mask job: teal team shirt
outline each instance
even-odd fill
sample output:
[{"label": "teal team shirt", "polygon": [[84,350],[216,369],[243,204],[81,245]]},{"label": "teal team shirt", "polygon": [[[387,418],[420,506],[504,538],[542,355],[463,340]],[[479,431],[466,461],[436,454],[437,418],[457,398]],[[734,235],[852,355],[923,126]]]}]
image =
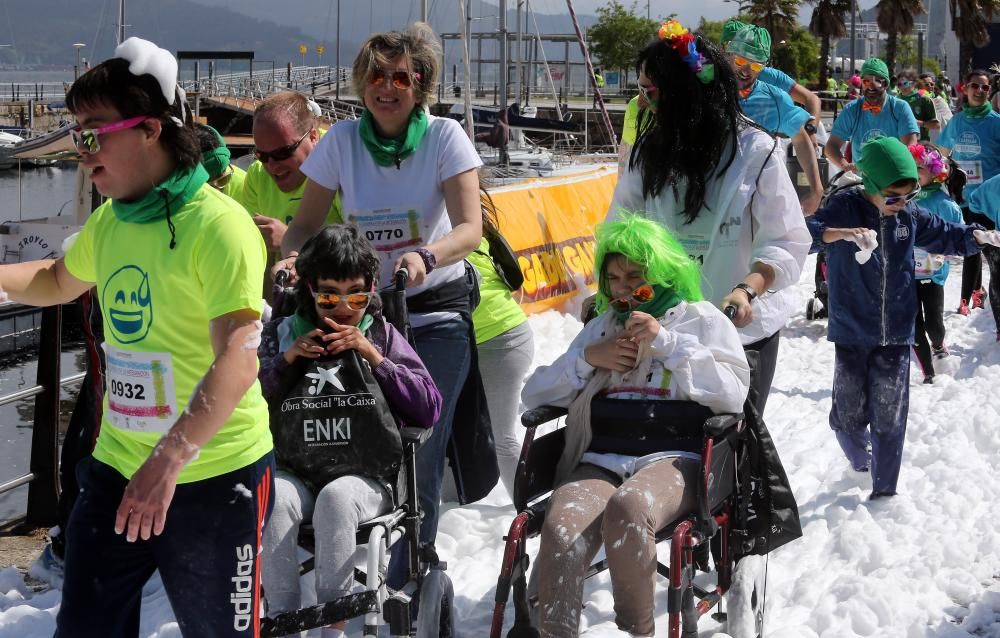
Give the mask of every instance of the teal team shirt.
[{"label": "teal team shirt", "polygon": [[[918,206],[926,212],[935,215],[948,222],[959,224],[963,223],[963,216],[960,208],[950,196],[945,192],[944,187],[933,190],[922,191],[917,201]],[[918,280],[930,280],[939,285],[944,285],[949,273],[950,265],[946,258],[932,258],[925,250],[914,246],[915,276]]]},{"label": "teal team shirt", "polygon": [[763,71],[759,74],[757,79],[770,85],[778,88],[786,93],[790,92],[796,84],[795,80],[783,72],[773,67],[765,67]]},{"label": "teal team shirt", "polygon": [[793,137],[811,117],[809,113],[794,103],[788,93],[773,85],[757,80],[748,96],[740,99],[740,105],[745,115],[772,134],[780,133],[788,137]]},{"label": "teal team shirt", "polygon": [[970,200],[972,196],[984,183],[1000,173],[1000,114],[992,112],[983,117],[971,118],[960,112],[953,117],[945,127],[938,139],[938,145],[952,151],[952,156],[969,177],[963,193],[966,200]]},{"label": "teal team shirt", "polygon": [[911,134],[919,134],[919,129],[910,106],[903,100],[886,94],[881,111],[878,115],[862,109],[863,98],[859,98],[847,104],[835,121],[831,132],[842,140],[850,141],[852,146],[852,158],[855,163],[862,157],[864,143],[879,136],[900,137]]}]

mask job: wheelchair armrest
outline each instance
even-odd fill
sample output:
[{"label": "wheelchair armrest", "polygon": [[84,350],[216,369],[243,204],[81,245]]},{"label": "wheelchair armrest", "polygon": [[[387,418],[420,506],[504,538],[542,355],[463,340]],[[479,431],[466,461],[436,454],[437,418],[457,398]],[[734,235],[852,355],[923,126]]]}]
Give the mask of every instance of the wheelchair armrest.
[{"label": "wheelchair armrest", "polygon": [[529,428],[533,428],[568,414],[567,408],[546,405],[525,411],[521,416],[521,422],[524,427]]},{"label": "wheelchair armrest", "polygon": [[420,428],[407,426],[400,428],[400,433],[403,443],[411,443],[419,447],[430,438],[433,432],[433,428]]},{"label": "wheelchair armrest", "polygon": [[727,430],[737,425],[742,417],[742,415],[734,414],[723,414],[713,416],[706,421],[704,425],[704,430],[706,434],[713,437],[721,435]]}]

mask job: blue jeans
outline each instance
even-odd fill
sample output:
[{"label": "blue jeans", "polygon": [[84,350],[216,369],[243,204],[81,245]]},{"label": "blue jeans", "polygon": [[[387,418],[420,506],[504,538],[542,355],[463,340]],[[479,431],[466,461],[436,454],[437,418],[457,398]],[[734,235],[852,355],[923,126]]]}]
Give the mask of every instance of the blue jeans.
[{"label": "blue jeans", "polygon": [[89,456],[76,465],[80,491],[66,529],[65,579],[61,606],[57,618],[56,637],[138,637],[142,586],[158,568],[182,635],[248,638],[259,634],[259,540],[271,510],[270,495],[273,491],[274,455],[270,451],[255,463],[222,475],[176,486],[162,534],[130,543],[113,529],[117,510],[128,482],[117,470]]},{"label": "blue jeans", "polygon": [[[419,501],[423,515],[419,535],[420,544],[433,543],[437,534],[441,487],[445,466],[447,448],[451,437],[457,401],[471,368],[471,348],[469,327],[465,320],[457,318],[414,329],[415,349],[438,387],[443,399],[441,414],[433,429],[432,435],[418,451],[416,457],[416,473]],[[400,546],[401,551],[393,552],[389,581],[392,586],[398,587],[405,583],[406,551]]]},{"label": "blue jeans", "polygon": [[859,470],[871,467],[874,493],[895,494],[900,470],[908,413],[910,360],[909,346],[902,345],[869,347],[836,344],[835,349],[835,365],[830,423],[843,450],[854,468]]}]

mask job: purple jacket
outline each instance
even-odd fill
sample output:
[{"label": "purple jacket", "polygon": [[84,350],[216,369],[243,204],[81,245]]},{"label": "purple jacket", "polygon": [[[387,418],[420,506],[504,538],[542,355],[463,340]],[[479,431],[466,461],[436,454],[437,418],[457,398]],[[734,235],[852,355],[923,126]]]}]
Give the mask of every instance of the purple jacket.
[{"label": "purple jacket", "polygon": [[[402,425],[425,428],[431,427],[439,418],[442,404],[441,394],[421,360],[402,334],[388,322],[384,322],[385,330],[384,342],[376,338],[372,343],[385,359],[372,371],[392,410]],[[283,322],[291,322],[291,316],[268,322],[264,327],[258,353],[260,361],[259,378],[264,398],[270,400],[278,388],[281,375],[288,365],[280,348],[279,328]],[[370,329],[367,335],[371,340],[376,332]]]}]

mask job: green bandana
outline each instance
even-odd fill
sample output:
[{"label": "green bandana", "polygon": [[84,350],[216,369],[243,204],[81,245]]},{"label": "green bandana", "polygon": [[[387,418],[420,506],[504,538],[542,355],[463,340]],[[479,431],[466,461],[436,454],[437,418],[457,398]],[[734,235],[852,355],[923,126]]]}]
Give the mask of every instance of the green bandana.
[{"label": "green bandana", "polygon": [[206,125],[205,128],[212,132],[219,142],[219,146],[212,149],[202,149],[202,159],[201,163],[207,171],[210,180],[214,179],[220,176],[230,164],[231,154],[222,137],[216,129]]},{"label": "green bandana", "polygon": [[899,181],[909,179],[917,181],[918,177],[916,164],[907,147],[898,138],[880,136],[866,142],[862,148],[863,156],[856,163],[861,173],[866,193],[872,195],[880,193],[886,188]]},{"label": "green bandana", "polygon": [[[292,316],[291,331],[291,335],[293,340],[318,328],[313,324],[298,311]],[[365,334],[373,322],[373,316],[366,313],[362,318],[358,325],[359,330]]]},{"label": "green bandana", "polygon": [[723,26],[721,38],[721,43],[725,45],[732,41],[736,34],[750,26],[750,25],[735,19],[730,19]]},{"label": "green bandana", "polygon": [[405,136],[394,139],[385,139],[378,136],[375,131],[373,117],[368,110],[363,111],[359,129],[362,141],[378,166],[388,167],[394,164],[399,168],[400,162],[414,153],[428,129],[428,120],[424,109],[418,106],[412,112]]},{"label": "green bandana", "polygon": [[988,99],[983,105],[976,107],[964,106],[962,110],[965,116],[973,119],[987,116],[993,110],[990,102]]},{"label": "green bandana", "polygon": [[200,164],[192,168],[175,170],[166,180],[155,187],[142,197],[134,201],[112,200],[112,210],[120,221],[134,223],[148,223],[157,221],[177,211],[192,198],[195,193],[208,181],[208,174]]},{"label": "green bandana", "polygon": [[727,52],[749,58],[755,62],[766,63],[770,57],[772,41],[769,32],[764,28],[754,25],[748,25],[747,27],[734,33],[731,41],[725,44]]},{"label": "green bandana", "polygon": [[861,70],[861,76],[869,75],[873,75],[881,77],[888,81],[890,78],[888,68],[885,62],[875,56],[865,61]]},{"label": "green bandana", "polygon": [[618,322],[624,324],[633,311],[638,311],[646,313],[656,318],[661,317],[666,311],[675,306],[682,300],[673,290],[660,285],[652,285],[654,295],[652,299],[641,304],[633,309],[621,312],[611,309],[615,316]]}]

